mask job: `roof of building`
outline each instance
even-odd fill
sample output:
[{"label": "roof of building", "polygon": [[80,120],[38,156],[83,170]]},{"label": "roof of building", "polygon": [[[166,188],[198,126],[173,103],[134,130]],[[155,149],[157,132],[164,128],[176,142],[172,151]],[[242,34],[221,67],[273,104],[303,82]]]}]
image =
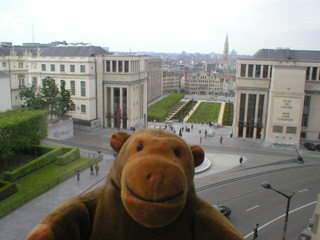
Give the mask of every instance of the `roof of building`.
[{"label": "roof of building", "polygon": [[95,55],[109,54],[108,53],[108,52],[102,48],[97,46],[58,46],[56,47],[52,47],[45,49],[41,52],[41,56],[75,56],[84,57],[82,56],[89,57]]},{"label": "roof of building", "polygon": [[320,51],[297,50],[284,49],[261,49],[255,53],[252,57],[252,58],[257,59],[280,60],[285,61],[320,61]]},{"label": "roof of building", "polygon": [[8,76],[10,75],[2,71],[0,71],[0,78],[6,77],[10,77]]},{"label": "roof of building", "polygon": [[11,51],[14,51],[17,56],[22,56],[24,55],[26,51],[32,53],[32,55],[36,56],[37,54],[37,49],[39,48],[31,47],[0,47],[0,56],[9,56]]}]

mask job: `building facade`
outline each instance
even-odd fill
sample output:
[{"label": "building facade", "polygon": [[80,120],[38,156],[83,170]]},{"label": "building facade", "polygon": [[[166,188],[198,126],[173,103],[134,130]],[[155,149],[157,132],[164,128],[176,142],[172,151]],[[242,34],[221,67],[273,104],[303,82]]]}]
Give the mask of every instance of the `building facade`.
[{"label": "building facade", "polygon": [[0,112],[12,109],[12,105],[11,90],[9,74],[0,71],[0,86],[1,84],[0,93]]},{"label": "building facade", "polygon": [[[17,107],[21,105],[19,97],[19,93],[29,86],[32,86],[38,89],[42,88],[42,79],[48,77],[52,77],[59,88],[62,82],[66,82],[66,89],[70,89],[73,105],[70,114],[73,118],[75,128],[86,130],[90,130],[98,126],[123,128],[138,127],[146,126],[147,118],[148,84],[151,90],[149,99],[160,97],[162,89],[162,74],[161,59],[152,59],[148,56],[136,55],[118,55],[109,53],[101,47],[93,46],[85,44],[61,44],[61,45],[42,48],[34,48],[16,47],[0,47],[1,58],[0,69],[9,74],[11,83],[12,106]],[[15,49],[20,49],[18,55]]]},{"label": "building facade", "polygon": [[165,71],[167,72],[163,72],[163,94],[166,95],[174,93],[180,93],[181,83],[180,85],[181,79],[181,73],[173,72],[169,72]]},{"label": "building facade", "polygon": [[298,145],[300,140],[319,141],[320,137],[320,122],[316,119],[320,109],[319,105],[320,101],[320,51],[308,51],[284,49],[261,49],[251,57],[239,58],[237,61],[237,73],[233,133],[235,137],[245,138],[262,139],[269,143],[276,144]]}]

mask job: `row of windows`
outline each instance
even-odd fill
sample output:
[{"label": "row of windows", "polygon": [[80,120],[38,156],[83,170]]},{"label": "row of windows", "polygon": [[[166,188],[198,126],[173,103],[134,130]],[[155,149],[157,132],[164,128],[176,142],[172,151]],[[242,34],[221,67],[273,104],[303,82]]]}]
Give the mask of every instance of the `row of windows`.
[{"label": "row of windows", "polygon": [[[81,113],[86,113],[86,105],[81,104],[79,108],[78,106],[78,110],[81,109]],[[72,103],[70,111],[76,111],[76,106],[77,105],[73,104]]]},{"label": "row of windows", "polygon": [[[50,64],[50,70],[51,72],[55,72],[56,70],[56,65],[54,64]],[[76,69],[75,65],[70,64],[72,65],[68,66],[70,67],[70,72],[75,72],[76,70]],[[46,68],[47,70],[47,65],[45,64],[41,64],[41,70],[43,71],[47,71]],[[60,72],[65,72],[65,66],[64,64],[60,64]],[[80,71],[81,73],[85,73],[85,65],[80,65]]]},{"label": "row of windows", "polygon": [[246,64],[241,64],[240,75],[241,77],[258,78],[271,78],[271,72],[270,70],[270,75],[269,77],[269,72],[270,66],[268,65],[264,65]]},{"label": "row of windows", "polygon": [[119,60],[120,61],[112,60],[107,60],[105,66],[105,71],[108,72],[127,72],[125,73],[129,72],[129,61],[125,61]]},{"label": "row of windows", "polygon": [[[18,62],[18,68],[23,68],[24,66],[23,62]],[[7,62],[2,62],[2,67],[5,68],[7,67]],[[14,66],[15,68],[15,63]]]},{"label": "row of windows", "polygon": [[313,81],[320,80],[320,71],[318,67],[307,67],[306,74],[306,80],[311,80]]}]

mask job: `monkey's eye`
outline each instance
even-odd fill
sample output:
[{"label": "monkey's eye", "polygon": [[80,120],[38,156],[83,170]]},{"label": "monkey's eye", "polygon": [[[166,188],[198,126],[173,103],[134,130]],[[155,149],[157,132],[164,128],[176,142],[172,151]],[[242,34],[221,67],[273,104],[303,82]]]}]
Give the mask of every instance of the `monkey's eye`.
[{"label": "monkey's eye", "polygon": [[181,155],[180,151],[178,150],[180,149],[175,148],[174,150],[174,154],[178,157],[182,156]]},{"label": "monkey's eye", "polygon": [[137,147],[137,151],[141,151],[143,148],[143,144],[139,144]]}]

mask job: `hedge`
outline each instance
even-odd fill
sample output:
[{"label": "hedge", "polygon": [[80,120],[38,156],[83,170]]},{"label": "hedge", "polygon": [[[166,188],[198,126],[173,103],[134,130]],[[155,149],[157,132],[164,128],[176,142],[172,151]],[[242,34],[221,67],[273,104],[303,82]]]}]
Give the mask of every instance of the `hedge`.
[{"label": "hedge", "polygon": [[12,182],[24,176],[25,176],[34,171],[57,160],[57,157],[62,155],[62,147],[56,147],[56,148],[49,152],[30,162],[22,167],[16,169],[10,172],[5,172],[4,176],[4,180]]},{"label": "hedge", "polygon": [[226,103],[225,106],[224,114],[223,119],[223,125],[226,125],[231,126],[233,122],[233,103]]},{"label": "hedge", "polygon": [[68,164],[75,160],[76,160],[80,158],[80,152],[79,148],[65,147],[63,147],[63,152],[65,152],[66,153],[58,157],[56,163],[63,166]]},{"label": "hedge", "polygon": [[0,201],[1,201],[6,198],[10,196],[18,191],[17,188],[16,184],[14,183],[9,182],[0,180]]}]

